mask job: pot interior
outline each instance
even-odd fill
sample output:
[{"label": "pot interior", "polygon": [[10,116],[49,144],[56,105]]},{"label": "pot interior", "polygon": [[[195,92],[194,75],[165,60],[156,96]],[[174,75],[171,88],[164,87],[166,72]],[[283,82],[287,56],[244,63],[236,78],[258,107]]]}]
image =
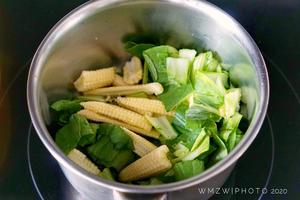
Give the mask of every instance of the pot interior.
[{"label": "pot interior", "polygon": [[[122,40],[137,35],[145,40],[159,44],[168,44],[178,48],[193,48],[199,51],[210,50],[215,51],[230,74],[231,80],[237,85],[242,88],[243,104],[241,108],[244,115],[250,119],[254,119],[258,110],[262,108],[260,100],[262,95],[261,86],[263,79],[261,74],[264,66],[257,66],[263,62],[258,57],[259,55],[245,32],[241,31],[241,27],[229,18],[221,11],[202,2],[193,1],[121,1],[107,1],[103,0],[91,3],[70,14],[64,19],[48,34],[47,38],[39,49],[34,62],[33,78],[35,76],[36,91],[38,106],[35,111],[41,116],[45,123],[49,123],[48,103],[65,96],[74,90],[72,84],[83,69],[93,69],[115,65],[121,67],[124,62],[128,60],[130,55],[125,52]],[[255,124],[251,123],[250,127]]]}]

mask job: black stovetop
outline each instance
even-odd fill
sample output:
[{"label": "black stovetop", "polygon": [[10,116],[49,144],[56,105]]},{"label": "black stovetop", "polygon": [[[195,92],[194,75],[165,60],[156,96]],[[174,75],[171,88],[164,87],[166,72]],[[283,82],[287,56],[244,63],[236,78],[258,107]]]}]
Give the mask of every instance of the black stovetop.
[{"label": "black stovetop", "polygon": [[[243,25],[257,43],[262,52],[266,62],[269,74],[271,91],[268,113],[263,126],[256,140],[238,162],[233,172],[222,188],[247,189],[247,194],[238,191],[228,194],[220,193],[211,198],[215,200],[226,199],[299,199],[300,193],[300,147],[300,72],[299,68],[300,50],[300,1],[296,0],[210,0],[215,4],[222,8]],[[64,177],[56,162],[45,149],[31,126],[26,100],[26,80],[31,59],[38,45],[49,30],[58,20],[71,10],[86,1],[82,0],[74,0],[62,1],[56,0],[32,1],[12,0],[1,0],[0,5],[0,199],[8,200],[19,199],[43,199],[48,200],[71,199],[83,199],[72,187]],[[268,192],[264,195],[255,193],[256,188],[267,188]],[[250,194],[253,188],[254,194]]]}]

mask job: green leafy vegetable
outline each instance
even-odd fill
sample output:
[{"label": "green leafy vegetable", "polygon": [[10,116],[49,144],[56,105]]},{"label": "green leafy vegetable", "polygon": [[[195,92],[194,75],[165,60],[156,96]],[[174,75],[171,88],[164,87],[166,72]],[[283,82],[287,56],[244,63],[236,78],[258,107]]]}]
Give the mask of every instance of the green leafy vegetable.
[{"label": "green leafy vegetable", "polygon": [[85,118],[80,116],[80,115],[75,114],[70,117],[69,123],[64,126],[60,129],[58,131],[56,134],[55,141],[56,143],[65,154],[67,154],[78,145],[78,144],[82,146],[93,143],[95,139],[96,134],[95,127],[91,126]]},{"label": "green leafy vegetable", "polygon": [[185,128],[186,126],[186,111],[188,110],[189,106],[187,102],[183,102],[178,106],[177,106],[175,114],[173,119],[172,124],[178,127]]},{"label": "green leafy vegetable", "polygon": [[179,58],[167,57],[166,62],[167,72],[169,81],[170,80],[174,80],[180,84],[186,84],[188,80],[189,70],[190,62],[188,59],[184,58]]},{"label": "green leafy vegetable", "polygon": [[126,42],[124,46],[126,51],[132,55],[135,56],[139,57],[141,60],[143,57],[143,51],[144,51],[155,46],[156,45],[150,44],[140,43],[138,44],[134,42],[130,41]]},{"label": "green leafy vegetable", "polygon": [[148,76],[149,72],[148,74],[149,71],[147,63],[145,61],[143,69],[143,75],[142,84],[144,84],[148,83],[149,76],[148,78]]},{"label": "green leafy vegetable", "polygon": [[193,73],[196,73],[198,71],[207,71],[212,72],[216,71],[217,67],[218,67],[219,63],[214,57],[212,52],[208,51],[209,52],[199,54],[195,59],[193,65]]},{"label": "green leafy vegetable", "polygon": [[194,98],[194,102],[203,104],[218,108],[223,105],[224,101],[224,92],[217,86],[215,82],[214,82],[207,76],[203,73],[202,72],[198,72],[195,76],[195,81],[194,85],[195,89]]},{"label": "green leafy vegetable", "polygon": [[90,145],[88,144],[93,144],[95,142],[96,138],[97,128],[98,130],[99,126],[98,124],[90,123],[89,125],[86,119],[82,117],[81,124],[81,137],[79,141],[78,145],[83,146]]},{"label": "green leafy vegetable", "polygon": [[216,84],[219,79],[220,81],[225,88],[228,88],[229,87],[228,78],[228,73],[226,72],[203,72],[204,74],[214,82],[215,82]]},{"label": "green leafy vegetable", "polygon": [[205,167],[204,166],[204,162],[199,160],[191,160],[187,161],[183,161],[175,164],[173,168],[174,174],[175,177],[177,181],[186,179],[199,174],[204,171]]},{"label": "green leafy vegetable", "polygon": [[166,117],[167,116],[154,117],[146,116],[147,119],[153,126],[165,139],[170,140],[171,140],[177,137],[178,134],[176,132],[173,128],[170,123]]},{"label": "green leafy vegetable", "polygon": [[197,53],[195,50],[191,49],[180,49],[179,52],[179,57],[181,58],[185,58],[189,60],[191,64],[193,62],[195,57]]},{"label": "green leafy vegetable", "polygon": [[210,138],[207,134],[203,139],[201,138],[202,140],[200,144],[199,143],[198,147],[195,147],[194,150],[187,154],[183,159],[184,160],[193,160],[205,152],[207,152],[209,150],[210,142]]},{"label": "green leafy vegetable", "polygon": [[220,138],[214,130],[212,133],[212,137],[217,145],[219,146],[218,150],[215,152],[211,160],[210,161],[209,165],[211,166],[212,165],[223,159],[224,157],[228,155],[228,151],[226,146],[225,144]]},{"label": "green leafy vegetable", "polygon": [[224,119],[223,122],[222,126],[220,130],[220,135],[222,139],[226,142],[231,134],[234,132],[236,132],[237,129],[241,119],[242,119],[242,115],[238,113],[235,113],[233,116],[227,119]]},{"label": "green leafy vegetable", "polygon": [[72,113],[74,113],[80,110],[81,109],[80,102],[82,101],[78,100],[59,100],[55,102],[51,105],[51,108],[56,111],[62,111]]},{"label": "green leafy vegetable", "polygon": [[104,179],[114,181],[115,180],[109,168],[104,168],[102,172],[100,172],[99,176],[103,178]]},{"label": "green leafy vegetable", "polygon": [[61,125],[68,123],[70,116],[75,113],[79,111],[81,108],[80,104],[81,100],[77,99],[76,100],[72,100],[62,99],[64,100],[59,100],[53,103],[50,107],[53,112],[54,116],[52,119],[57,122]]},{"label": "green leafy vegetable", "polygon": [[99,125],[98,134],[96,143],[92,145],[87,148],[87,152],[94,162],[100,165],[104,165],[106,167],[113,167],[118,171],[120,170],[129,163],[133,161],[134,157],[132,139],[118,126],[104,123]]},{"label": "green leafy vegetable", "polygon": [[166,58],[171,56],[171,57],[175,56],[175,58],[178,54],[178,51],[173,47],[165,45],[161,46],[158,46],[148,49],[143,52],[143,54],[145,61],[146,62],[152,77],[153,81],[158,82],[162,84],[166,84],[168,81],[168,77],[166,65]]},{"label": "green leafy vegetable", "polygon": [[227,91],[224,97],[224,105],[223,116],[226,118],[228,118],[234,115],[237,110],[238,112],[239,108],[239,104],[241,97],[241,89],[239,88],[232,88]]},{"label": "green leafy vegetable", "polygon": [[189,83],[188,83],[184,85],[175,84],[171,84],[165,87],[164,93],[158,96],[159,100],[161,100],[164,104],[166,108],[167,111],[169,111],[173,109],[182,102],[193,92],[193,88],[191,84]]},{"label": "green leafy vegetable", "polygon": [[193,119],[197,121],[199,122],[197,123],[201,123],[201,121],[211,120],[215,121],[219,121],[221,117],[220,116],[219,110],[216,109],[216,108],[206,105],[202,104],[198,104],[194,103],[189,109],[187,113],[186,112],[186,117],[189,118]]}]

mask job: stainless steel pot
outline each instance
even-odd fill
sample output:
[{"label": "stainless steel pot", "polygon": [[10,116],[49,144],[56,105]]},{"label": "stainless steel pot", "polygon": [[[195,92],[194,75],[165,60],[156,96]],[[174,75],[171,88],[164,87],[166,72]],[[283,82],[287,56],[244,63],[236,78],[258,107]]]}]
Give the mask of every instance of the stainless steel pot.
[{"label": "stainless steel pot", "polygon": [[[168,192],[176,192],[171,194],[181,197],[182,191],[189,191],[192,186],[202,187],[218,187],[222,185],[230,173],[239,157],[245,152],[256,136],[263,122],[266,113],[269,95],[269,85],[266,67],[259,50],[247,32],[233,19],[219,8],[205,1],[181,0],[130,0],[125,1],[117,0],[100,0],[98,1],[90,1],[75,9],[55,25],[42,42],[37,51],[32,62],[28,78],[27,95],[29,109],[33,124],[42,142],[58,162],[67,178],[76,189],[85,196],[91,199],[148,198],[165,198]],[[251,123],[245,136],[238,146],[223,160],[199,175],[185,180],[169,184],[154,186],[138,186],[106,181],[101,179],[86,172],[69,160],[59,149],[55,144],[46,127],[49,121],[48,106],[48,101],[63,96],[70,90],[72,81],[78,76],[81,70],[89,68],[105,67],[124,62],[129,56],[124,50],[121,40],[123,36],[130,33],[148,33],[159,38],[168,44],[178,47],[191,47],[199,49],[210,49],[216,51],[229,71],[232,80],[242,88],[244,104],[241,108],[243,113],[251,119]],[[198,195],[196,199],[207,199],[211,194]]]}]

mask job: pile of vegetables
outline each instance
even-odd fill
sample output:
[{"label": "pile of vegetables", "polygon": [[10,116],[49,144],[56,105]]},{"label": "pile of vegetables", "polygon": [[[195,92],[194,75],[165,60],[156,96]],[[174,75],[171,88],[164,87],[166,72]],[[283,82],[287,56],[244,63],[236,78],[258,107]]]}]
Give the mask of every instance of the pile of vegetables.
[{"label": "pile of vegetables", "polygon": [[134,184],[147,185],[167,183],[182,180],[197,175],[224,158],[242,139],[245,129],[241,120],[246,121],[239,112],[241,93],[241,89],[236,87],[230,80],[228,72],[223,69],[222,65],[212,51],[198,53],[192,49],[182,49],[178,50],[171,46],[165,45],[156,46],[149,44],[130,43],[125,46],[127,51],[133,55],[130,61],[126,62],[122,73],[116,73],[116,67],[111,67],[90,71],[82,71],[78,79],[73,83],[77,92],[74,97],[53,102],[50,107],[52,118],[51,130],[55,132],[54,137],[56,143],[67,156],[81,167],[94,174],[109,180]]}]

